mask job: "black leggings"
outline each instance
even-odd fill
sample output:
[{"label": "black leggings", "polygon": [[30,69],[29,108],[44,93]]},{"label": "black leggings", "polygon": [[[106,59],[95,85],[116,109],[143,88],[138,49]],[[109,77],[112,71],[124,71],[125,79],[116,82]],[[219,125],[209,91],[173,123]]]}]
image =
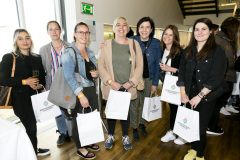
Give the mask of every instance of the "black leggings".
[{"label": "black leggings", "polygon": [[208,127],[209,128],[212,130],[214,129],[217,124],[219,120],[219,114],[221,107],[224,107],[227,103],[227,101],[231,95],[233,88],[233,82],[231,82],[227,81],[227,84],[229,89],[228,91],[223,93],[220,97],[218,97],[216,102],[212,116],[210,121]]},{"label": "black leggings", "polygon": [[22,123],[26,130],[26,132],[28,136],[29,137],[34,149],[34,150],[37,155],[37,129],[35,116],[33,111],[32,107],[32,105],[27,113],[26,111],[25,117],[19,117]]},{"label": "black leggings", "polygon": [[[76,119],[77,113],[82,113],[82,109],[83,109],[78,98],[77,99],[75,109],[72,110],[72,112],[74,112],[72,120],[72,136],[75,143],[77,149],[81,148],[81,144],[79,138],[77,123]],[[84,95],[86,96],[89,102],[89,104],[91,107],[93,112],[96,108],[98,111],[98,96],[97,98],[95,87],[84,87],[83,90]],[[84,109],[84,113],[88,113],[91,112],[90,106],[89,107]]]},{"label": "black leggings", "polygon": [[178,108],[178,106],[173,104],[170,104],[169,102],[170,110],[170,129],[173,130],[175,122],[177,112]]},{"label": "black leggings", "polygon": [[[195,149],[193,150],[197,151],[197,155],[198,157],[202,157],[204,156],[204,152],[206,145],[206,130],[211,117],[214,109],[214,106],[216,102],[216,100],[213,100],[215,101],[204,103],[202,103],[202,101],[198,104],[195,110],[199,112],[199,121],[200,137],[200,141],[196,141],[191,143],[192,149]],[[190,104],[188,102],[187,104],[187,108],[190,108]]]},{"label": "black leggings", "polygon": [[[124,136],[128,135],[129,128],[130,122],[130,114],[128,114],[128,116],[127,120],[120,120],[122,131],[122,136]],[[107,119],[108,129],[108,134],[114,135],[115,128],[116,124],[116,120],[114,119]]]}]

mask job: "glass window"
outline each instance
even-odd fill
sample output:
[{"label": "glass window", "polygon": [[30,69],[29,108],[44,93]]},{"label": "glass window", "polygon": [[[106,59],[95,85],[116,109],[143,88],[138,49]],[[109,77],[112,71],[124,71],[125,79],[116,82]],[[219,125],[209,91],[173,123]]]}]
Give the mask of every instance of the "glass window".
[{"label": "glass window", "polygon": [[25,16],[26,28],[30,34],[31,34],[34,45],[34,52],[37,53],[38,53],[40,48],[44,45],[50,42],[50,37],[48,36],[46,26],[48,21],[55,20],[56,20],[55,11],[54,0],[42,0],[38,1],[28,0],[23,0],[24,12]]},{"label": "glass window", "polygon": [[0,43],[0,62],[1,60],[3,55],[12,51],[13,34],[15,30],[15,29],[19,28],[18,16],[16,7],[16,3],[15,0],[9,0],[5,1],[5,0],[4,1],[0,1],[0,36],[1,34]]}]

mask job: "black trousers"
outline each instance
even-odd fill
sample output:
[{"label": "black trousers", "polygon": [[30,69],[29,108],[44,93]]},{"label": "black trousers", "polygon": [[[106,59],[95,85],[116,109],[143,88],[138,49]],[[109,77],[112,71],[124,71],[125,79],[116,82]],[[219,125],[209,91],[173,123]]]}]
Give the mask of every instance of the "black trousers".
[{"label": "black trousers", "polygon": [[[75,107],[76,108],[72,110],[73,114],[72,123],[72,136],[77,149],[81,148],[81,144],[79,138],[77,123],[76,119],[77,117],[77,113],[82,113],[82,111],[83,107],[82,107],[78,98],[77,97],[77,102]],[[96,108],[98,111],[98,96],[97,98],[95,87],[84,87],[83,90],[84,95],[86,96],[89,102],[89,104],[91,107],[93,112]],[[91,112],[91,108],[89,107],[84,109],[84,113],[88,113]]]},{"label": "black trousers", "polygon": [[170,110],[170,129],[173,130],[175,122],[177,112],[178,108],[178,106],[173,104],[170,104],[169,102]]},{"label": "black trousers", "polygon": [[208,128],[211,128],[209,129],[213,130],[217,124],[219,120],[219,114],[221,107],[225,106],[227,103],[227,101],[231,95],[233,88],[233,84],[235,83],[227,81],[227,86],[228,84],[229,91],[225,92],[219,97],[217,99],[214,109],[211,119],[209,123]]},{"label": "black trousers", "polygon": [[19,117],[22,123],[26,130],[26,132],[28,136],[29,137],[34,149],[34,150],[37,155],[37,130],[36,121],[32,106],[28,107],[30,108],[28,112],[26,113],[25,117]]},{"label": "black trousers", "polygon": [[[124,136],[128,135],[129,128],[130,124],[130,114],[128,114],[128,116],[127,120],[120,120],[122,131],[122,136]],[[116,120],[114,119],[107,119],[108,129],[108,134],[114,135],[115,128],[116,124]]]},{"label": "black trousers", "polygon": [[[195,149],[193,150],[197,151],[197,155],[198,157],[202,157],[204,156],[204,152],[206,145],[206,130],[213,112],[216,101],[216,100],[213,101],[205,103],[200,102],[196,108],[194,110],[198,111],[199,113],[199,122],[200,136],[200,140],[191,143],[192,149]],[[187,108],[191,108],[189,103],[187,103]]]}]

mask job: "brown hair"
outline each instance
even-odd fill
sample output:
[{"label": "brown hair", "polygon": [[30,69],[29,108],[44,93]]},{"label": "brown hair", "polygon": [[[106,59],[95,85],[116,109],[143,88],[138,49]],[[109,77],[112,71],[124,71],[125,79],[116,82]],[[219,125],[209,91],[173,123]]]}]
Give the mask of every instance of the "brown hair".
[{"label": "brown hair", "polygon": [[[211,20],[207,18],[200,18],[202,19],[197,19],[194,24],[193,29],[193,30],[189,44],[186,50],[186,61],[189,55],[190,57],[192,51],[195,46],[196,48],[197,42],[194,35],[196,25],[199,23],[203,23],[207,25],[209,29],[209,30],[213,32],[213,25]],[[215,38],[213,33],[211,33],[208,38],[206,42],[202,48],[196,56],[196,60],[201,60],[205,59],[212,49],[216,47],[217,45],[215,41]]]},{"label": "brown hair", "polygon": [[238,40],[238,34],[239,36],[238,32],[240,24],[240,22],[238,21],[239,20],[233,17],[227,17],[229,18],[225,19],[221,25],[221,31],[225,33],[228,37],[230,39],[233,41],[234,45],[236,45]]},{"label": "brown hair", "polygon": [[173,43],[171,47],[169,55],[168,54],[167,58],[171,58],[171,59],[175,57],[180,51],[181,47],[180,49],[180,45],[179,41],[180,43],[178,28],[174,25],[168,25],[163,32],[161,40],[162,43],[161,44],[162,51],[163,53],[166,47],[166,45],[163,40],[163,37],[167,29],[171,29],[173,33]]}]

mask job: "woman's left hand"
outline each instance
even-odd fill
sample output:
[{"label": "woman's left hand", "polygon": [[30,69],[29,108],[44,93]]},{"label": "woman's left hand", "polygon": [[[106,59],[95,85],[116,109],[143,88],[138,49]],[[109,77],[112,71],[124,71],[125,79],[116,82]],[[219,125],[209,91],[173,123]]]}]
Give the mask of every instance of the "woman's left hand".
[{"label": "woman's left hand", "polygon": [[93,71],[95,72],[91,72],[91,76],[94,78],[98,78],[98,76],[99,72],[97,71]]},{"label": "woman's left hand", "polygon": [[199,103],[200,103],[201,99],[199,96],[196,96],[192,98],[189,102],[191,105],[191,107],[196,108]]},{"label": "woman's left hand", "polygon": [[130,88],[135,84],[127,82],[121,86],[125,87],[124,88],[128,90]]},{"label": "woman's left hand", "polygon": [[42,84],[41,86],[38,82],[37,85],[30,85],[30,87],[34,90],[41,89],[42,88]]},{"label": "woman's left hand", "polygon": [[165,64],[161,63],[159,65],[161,69],[161,70],[165,71],[170,72],[172,67],[169,66]]}]

